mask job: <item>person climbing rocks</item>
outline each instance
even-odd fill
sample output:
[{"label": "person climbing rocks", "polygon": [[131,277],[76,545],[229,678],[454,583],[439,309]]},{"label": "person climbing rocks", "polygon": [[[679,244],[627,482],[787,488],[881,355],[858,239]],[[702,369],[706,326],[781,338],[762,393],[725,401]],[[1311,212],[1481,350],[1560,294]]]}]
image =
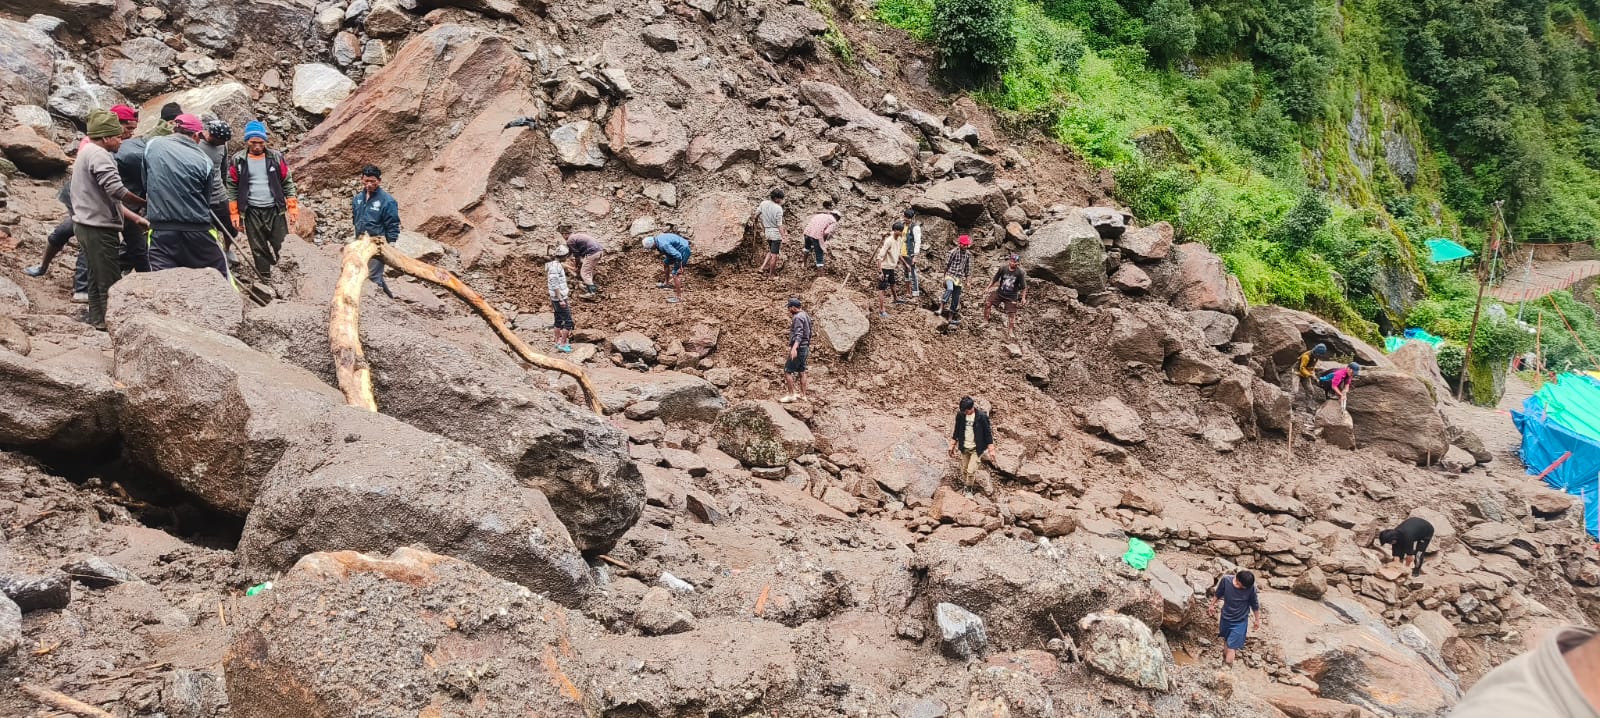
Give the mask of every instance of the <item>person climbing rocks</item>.
[{"label": "person climbing rocks", "polygon": [[897,231],[901,231],[901,240],[903,244],[900,260],[903,273],[902,281],[910,284],[912,288],[911,297],[920,297],[920,278],[915,262],[921,250],[923,232],[921,223],[914,221],[916,214],[914,209],[908,208],[903,212],[904,220],[897,224]]},{"label": "person climbing rocks", "polygon": [[790,403],[807,400],[807,390],[805,377],[812,334],[812,320],[808,313],[804,311],[802,301],[799,297],[791,296],[788,300],[786,306],[791,319],[787,354],[784,369],[784,377],[789,393],[778,400],[782,403]]},{"label": "person climbing rocks", "polygon": [[762,201],[757,210],[758,219],[769,250],[760,267],[761,273],[776,276],[782,264],[781,252],[783,239],[783,223],[784,211],[782,204],[785,198],[785,192],[780,188],[774,188],[769,194],[768,199]]},{"label": "person climbing rocks", "polygon": [[1223,576],[1219,582],[1210,607],[1211,613],[1218,614],[1218,606],[1222,607],[1219,616],[1219,635],[1225,642],[1224,665],[1231,667],[1237,656],[1237,652],[1244,647],[1251,626],[1250,615],[1254,612],[1255,620],[1253,628],[1259,631],[1264,623],[1253,573],[1247,570],[1241,570],[1234,574]]},{"label": "person climbing rocks", "polygon": [[1378,537],[1380,545],[1390,545],[1393,558],[1400,561],[1404,567],[1412,567],[1412,576],[1420,576],[1425,553],[1434,533],[1434,528],[1431,523],[1420,517],[1413,516],[1406,519],[1395,528],[1381,531]]},{"label": "person climbing rocks", "polygon": [[297,189],[284,154],[268,148],[268,134],[266,126],[261,121],[251,121],[245,125],[244,136],[246,148],[236,153],[229,159],[223,176],[228,203],[227,212],[232,228],[243,234],[249,246],[256,271],[263,281],[270,281],[289,227],[299,216]]},{"label": "person climbing rocks", "polygon": [[1349,390],[1355,378],[1359,376],[1361,366],[1357,363],[1353,363],[1325,373],[1317,378],[1317,384],[1324,390],[1326,399],[1338,398],[1342,407],[1347,406]]},{"label": "person climbing rocks", "polygon": [[941,298],[939,311],[940,315],[947,317],[951,326],[960,326],[960,304],[963,285],[969,276],[972,256],[970,249],[972,241],[969,235],[959,235],[956,246],[947,255],[944,273],[944,291]]},{"label": "person climbing rocks", "polygon": [[674,290],[674,296],[667,299],[667,303],[678,303],[682,301],[682,284],[681,274],[690,258],[692,250],[690,243],[686,238],[674,232],[676,226],[668,224],[667,232],[644,238],[643,244],[646,249],[653,249],[659,253],[663,260],[663,281],[657,284],[658,290],[670,287]]},{"label": "person climbing rocks", "polygon": [[1010,254],[1004,267],[1000,268],[990,280],[984,312],[984,321],[990,321],[993,307],[998,303],[1008,318],[1006,338],[1013,339],[1016,316],[1020,307],[1026,305],[1027,295],[1027,275],[1019,266],[1020,257],[1016,254]]},{"label": "person climbing rocks", "polygon": [[[972,477],[979,467],[980,460],[986,456],[994,462],[996,453],[989,415],[977,409],[975,400],[969,396],[963,396],[959,402],[952,435],[949,441],[949,454],[959,460],[958,467],[961,487],[970,492]],[[992,494],[992,484],[981,488],[985,495]]]},{"label": "person climbing rocks", "polygon": [[891,230],[882,234],[880,245],[874,255],[874,261],[881,272],[877,287],[879,294],[879,317],[885,318],[889,316],[887,309],[890,302],[899,303],[896,284],[896,270],[899,265],[899,254],[902,244],[901,239]]},{"label": "person climbing rocks", "polygon": [[[138,112],[128,105],[118,105],[111,108],[124,129],[123,141],[116,153],[119,174],[128,190],[138,196],[145,196],[146,190],[144,185],[146,138],[134,136],[138,121]],[[124,223],[122,249],[119,258],[119,267],[123,274],[150,271],[149,260],[150,234],[146,226],[133,223]]]},{"label": "person climbing rocks", "polygon": [[561,223],[557,228],[558,233],[578,265],[578,274],[584,288],[586,298],[594,298],[600,291],[595,279],[596,271],[605,251],[602,243],[591,235],[584,232],[575,232],[569,223]]},{"label": "person climbing rocks", "polygon": [[1301,384],[1306,380],[1314,379],[1316,371],[1316,363],[1327,356],[1328,350],[1325,344],[1319,343],[1307,351],[1302,353],[1298,359],[1294,392],[1298,393]]},{"label": "person climbing rocks", "polygon": [[151,225],[150,264],[152,270],[157,271],[178,267],[213,268],[231,280],[229,269],[214,223],[210,199],[214,180],[220,185],[218,170],[200,146],[205,129],[199,118],[189,114],[182,114],[171,120],[172,134],[151,139],[147,144],[145,154],[145,184],[148,195],[147,217]]},{"label": "person climbing rocks", "polygon": [[1542,718],[1600,718],[1600,642],[1593,627],[1563,626],[1551,630],[1530,650],[1510,660],[1481,678],[1466,694],[1450,713],[1451,718],[1520,718],[1524,716],[1538,716]]},{"label": "person climbing rocks", "polygon": [[[393,244],[398,241],[401,226],[398,203],[391,195],[381,188],[382,170],[374,165],[366,165],[360,173],[361,188],[352,198],[352,218],[356,238],[364,234],[383,238],[386,243]],[[368,263],[369,279],[375,284],[392,300],[395,296],[387,285],[384,275],[384,262],[376,255]]]},{"label": "person climbing rocks", "polygon": [[121,276],[118,260],[123,222],[142,224],[147,220],[125,207],[123,203],[142,204],[144,199],[128,191],[121,179],[114,156],[124,131],[116,116],[106,110],[93,110],[88,117],[88,135],[90,142],[82,147],[74,164],[72,198],[74,230],[81,252],[87,256],[89,269],[89,300],[85,321],[96,329],[104,330],[107,295],[111,287]]},{"label": "person climbing rocks", "polygon": [[808,219],[803,232],[805,253],[812,258],[816,271],[824,268],[825,255],[831,253],[828,243],[837,229],[841,217],[840,213],[834,210],[834,201],[830,199],[822,202],[822,211],[813,215]]},{"label": "person climbing rocks", "polygon": [[552,253],[550,261],[545,264],[547,279],[547,290],[551,303],[554,318],[553,327],[553,342],[558,352],[569,353],[573,350],[570,343],[571,332],[575,327],[570,305],[570,295],[564,261],[572,253],[566,244],[558,244]]}]

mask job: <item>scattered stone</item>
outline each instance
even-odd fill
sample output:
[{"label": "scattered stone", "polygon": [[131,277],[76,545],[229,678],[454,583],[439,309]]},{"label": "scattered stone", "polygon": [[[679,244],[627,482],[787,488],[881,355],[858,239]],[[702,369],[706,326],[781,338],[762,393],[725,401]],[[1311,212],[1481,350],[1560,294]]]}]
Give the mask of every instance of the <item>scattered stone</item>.
[{"label": "scattered stone", "polygon": [[814,37],[827,31],[829,25],[818,13],[804,6],[785,5],[769,10],[763,20],[756,28],[752,38],[756,47],[772,60],[782,60],[792,55],[808,51],[814,46]]},{"label": "scattered stone", "polygon": [[1216,365],[1197,356],[1197,352],[1183,350],[1168,356],[1164,364],[1164,370],[1169,381],[1178,384],[1185,384],[1199,386],[1209,386],[1222,381],[1222,376]]},{"label": "scattered stone", "polygon": [[1242,317],[1247,306],[1239,281],[1225,269],[1222,259],[1200,244],[1191,243],[1175,246],[1178,268],[1172,305],[1183,310],[1210,310]]},{"label": "scattered stone", "polygon": [[641,33],[641,37],[647,46],[661,52],[672,52],[679,48],[681,41],[679,32],[676,26],[668,23],[656,23],[646,26]]},{"label": "scattered stone", "polygon": [[691,594],[696,592],[695,586],[679,578],[668,572],[662,571],[658,578],[659,585],[679,594]]},{"label": "scattered stone", "polygon": [[656,418],[660,410],[660,406],[659,402],[651,401],[643,401],[628,405],[624,411],[626,418],[636,421],[645,421]]},{"label": "scattered stone", "polygon": [[688,146],[688,139],[683,124],[676,119],[679,114],[667,108],[635,99],[614,109],[606,126],[606,134],[611,150],[635,173],[648,178],[665,179],[672,177],[682,165]]},{"label": "scattered stone", "polygon": [[820,500],[827,506],[847,515],[855,515],[861,511],[861,502],[846,491],[836,486],[830,486],[824,492]]},{"label": "scattered stone", "polygon": [[1270,513],[1285,514],[1304,519],[1310,516],[1310,511],[1303,503],[1296,499],[1281,495],[1267,486],[1256,484],[1247,484],[1238,486],[1235,492],[1235,497],[1240,504],[1257,511]]},{"label": "scattered stone", "polygon": [[660,586],[649,589],[641,599],[634,616],[634,624],[648,635],[668,635],[693,630],[695,623],[692,614],[677,607],[672,592]]},{"label": "scattered stone", "polygon": [[61,567],[62,571],[75,581],[90,588],[101,589],[125,583],[141,583],[142,581],[137,575],[100,557],[91,557],[67,564]]},{"label": "scattered stone", "polygon": [[1124,263],[1111,275],[1110,279],[1112,286],[1123,292],[1131,294],[1143,294],[1151,288],[1151,280],[1148,274],[1133,263]]},{"label": "scattered stone", "polygon": [[630,361],[641,361],[652,364],[658,359],[658,350],[654,341],[641,333],[634,331],[628,331],[609,338],[610,348]]},{"label": "scattered stone", "polygon": [[1101,238],[1114,240],[1122,236],[1126,230],[1126,223],[1131,220],[1131,216],[1115,208],[1103,207],[1087,207],[1077,210],[1096,230]]},{"label": "scattered stone", "polygon": [[1079,621],[1079,629],[1085,633],[1081,648],[1085,662],[1094,669],[1118,681],[1138,687],[1163,691],[1169,690],[1168,666],[1173,662],[1171,652],[1163,634],[1131,616],[1108,612],[1090,613]]},{"label": "scattered stone", "polygon": [[1486,521],[1475,526],[1462,533],[1460,537],[1465,544],[1475,549],[1483,551],[1495,551],[1509,546],[1520,532],[1516,528],[1506,524],[1490,521]]},{"label": "scattered stone", "polygon": [[1084,410],[1084,424],[1089,430],[1103,434],[1121,443],[1128,444],[1136,444],[1146,442],[1148,435],[1143,427],[1143,421],[1137,413],[1116,397],[1107,397],[1092,405]]},{"label": "scattered stone", "polygon": [[709,469],[704,460],[693,452],[667,447],[661,447],[660,452],[663,458],[671,468],[684,471],[694,478],[706,475]]},{"label": "scattered stone", "polygon": [[941,635],[941,649],[946,656],[957,660],[972,661],[983,657],[988,647],[988,638],[982,618],[959,606],[949,603],[940,603],[935,606],[934,618]]},{"label": "scattered stone", "polygon": [[1313,600],[1320,600],[1328,590],[1328,582],[1326,576],[1320,567],[1313,566],[1296,577],[1291,589],[1294,594]]},{"label": "scattered stone", "polygon": [[71,578],[63,574],[41,577],[22,577],[0,576],[0,594],[14,602],[25,613],[40,610],[55,610],[64,608],[69,604],[71,597]]},{"label": "scattered stone", "polygon": [[1206,310],[1197,310],[1186,313],[1190,320],[1196,327],[1200,329],[1208,345],[1218,347],[1231,343],[1239,324],[1239,319],[1232,315]]}]

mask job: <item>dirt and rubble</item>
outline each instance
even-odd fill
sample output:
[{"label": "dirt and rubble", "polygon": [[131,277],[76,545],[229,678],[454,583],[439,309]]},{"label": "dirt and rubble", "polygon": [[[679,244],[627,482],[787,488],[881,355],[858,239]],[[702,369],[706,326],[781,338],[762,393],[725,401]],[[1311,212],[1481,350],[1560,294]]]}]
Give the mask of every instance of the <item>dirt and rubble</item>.
[{"label": "dirt and rubble", "polygon": [[[1556,625],[1596,620],[1600,564],[1574,498],[1542,489],[1522,471],[1508,417],[1450,401],[1431,354],[1413,345],[1391,359],[1310,314],[1249,304],[1216,255],[1110,205],[1111,178],[930,82],[933,58],[853,5],[717,0],[573,3],[375,0],[147,4],[34,0],[0,29],[0,407],[0,714],[50,716],[31,689],[56,691],[121,716],[1068,716],[1441,716],[1476,679]],[[236,123],[260,117],[296,163],[305,211],[283,249],[269,306],[250,306],[208,269],[130,276],[113,289],[105,334],[78,323],[65,280],[71,249],[45,281],[24,276],[62,210],[54,198],[84,113],[125,98],[142,102],[146,124],[165,100]],[[402,251],[457,271],[548,352],[543,263],[560,221],[597,234],[607,247],[597,300],[576,302],[572,358],[596,383],[608,415],[589,414],[570,378],[526,369],[454,298],[404,277],[362,299],[362,333],[381,413],[344,406],[328,349],[327,320],[355,171],[375,161],[403,208]],[[798,246],[799,220],[832,198],[845,218],[824,271],[793,257],[777,279],[761,278],[749,213],[772,186],[787,187],[790,243]],[[874,316],[877,232],[912,206],[924,226],[923,297]],[[1219,576],[1242,566],[1260,573],[1268,623],[1226,672],[1205,603]],[[971,487],[958,486],[945,445],[961,395],[991,413],[998,447]],[[799,295],[818,321],[807,402],[780,405],[787,297]],[[1345,411],[1290,378],[1297,354],[1316,341],[1366,367]],[[982,316],[981,282],[1014,252],[1032,277],[1015,339]],[[668,304],[640,238],[672,223],[695,242],[683,303]],[[959,325],[935,313],[942,258],[959,233],[975,238],[974,278]],[[1422,577],[1385,563],[1373,537],[1411,514],[1438,529]],[[1131,536],[1153,543],[1159,557],[1141,572],[1121,560]],[[854,49],[851,63],[828,54],[831,32]]]}]

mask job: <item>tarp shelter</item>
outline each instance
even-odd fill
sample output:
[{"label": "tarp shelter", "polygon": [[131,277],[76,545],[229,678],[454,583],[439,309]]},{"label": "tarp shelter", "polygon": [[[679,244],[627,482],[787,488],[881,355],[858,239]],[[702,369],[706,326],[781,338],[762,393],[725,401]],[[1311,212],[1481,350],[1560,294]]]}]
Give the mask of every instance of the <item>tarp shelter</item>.
[{"label": "tarp shelter", "polygon": [[1425,244],[1430,252],[1430,262],[1438,264],[1474,256],[1474,252],[1458,243],[1452,240],[1443,238],[1426,239]]},{"label": "tarp shelter", "polygon": [[1393,354],[1408,341],[1420,341],[1437,350],[1444,341],[1442,337],[1435,336],[1425,330],[1418,328],[1409,328],[1404,331],[1403,336],[1390,336],[1385,338],[1385,352]]},{"label": "tarp shelter", "polygon": [[1522,411],[1512,411],[1513,421],[1522,436],[1521,456],[1529,474],[1536,475],[1550,467],[1565,454],[1570,453],[1566,460],[1548,472],[1542,480],[1551,487],[1582,498],[1585,528],[1590,535],[1600,539],[1600,522],[1596,512],[1600,505],[1600,381],[1580,374],[1566,373],[1544,386],[1524,402]]}]

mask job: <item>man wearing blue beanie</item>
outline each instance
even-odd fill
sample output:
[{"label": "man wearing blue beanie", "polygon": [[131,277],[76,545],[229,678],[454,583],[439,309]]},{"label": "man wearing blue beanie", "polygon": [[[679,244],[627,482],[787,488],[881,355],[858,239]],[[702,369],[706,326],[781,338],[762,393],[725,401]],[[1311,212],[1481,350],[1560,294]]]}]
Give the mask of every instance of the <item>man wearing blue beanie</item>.
[{"label": "man wearing blue beanie", "polygon": [[245,125],[244,137],[246,149],[233,155],[224,172],[224,182],[229,201],[229,216],[234,227],[246,235],[257,271],[263,280],[270,280],[273,267],[277,262],[289,224],[296,221],[299,213],[296,187],[283,153],[267,148],[267,129],[261,121],[250,121]]}]

